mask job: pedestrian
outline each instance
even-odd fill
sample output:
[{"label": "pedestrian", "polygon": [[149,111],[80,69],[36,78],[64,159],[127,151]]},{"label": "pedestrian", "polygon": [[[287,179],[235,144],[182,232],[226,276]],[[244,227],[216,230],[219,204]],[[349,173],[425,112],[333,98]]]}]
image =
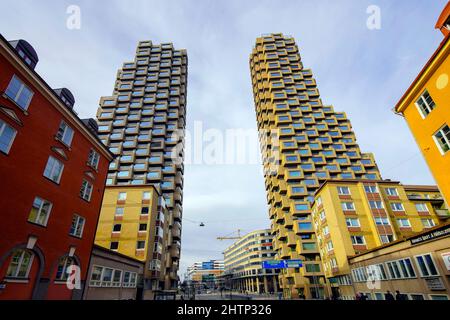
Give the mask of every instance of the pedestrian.
[{"label": "pedestrian", "polygon": [[387,291],[385,295],[385,299],[389,301],[394,301],[395,299],[391,292],[388,290]]},{"label": "pedestrian", "polygon": [[399,290],[396,290],[396,294],[395,299],[397,300],[404,301],[402,300],[407,300],[407,296],[403,294],[401,294]]}]

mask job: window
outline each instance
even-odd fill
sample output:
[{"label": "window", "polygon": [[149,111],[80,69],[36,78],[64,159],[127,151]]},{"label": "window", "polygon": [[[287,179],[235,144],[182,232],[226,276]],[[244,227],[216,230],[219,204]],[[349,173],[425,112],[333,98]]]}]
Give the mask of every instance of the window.
[{"label": "window", "polygon": [[113,269],[109,268],[104,268],[102,276],[102,280],[101,285],[105,287],[107,287],[111,286],[112,279],[113,273]]},{"label": "window", "polygon": [[73,236],[81,238],[82,236],[83,231],[85,222],[85,218],[82,217],[78,215],[74,215],[73,217],[71,226],[69,234]]},{"label": "window", "polygon": [[343,211],[353,211],[355,210],[354,203],[352,202],[342,202],[341,205]]},{"label": "window", "polygon": [[117,242],[111,242],[110,245],[110,250],[117,250],[118,248],[119,243]]},{"label": "window", "polygon": [[83,182],[80,191],[80,197],[85,200],[88,201],[90,201],[92,193],[93,185],[89,182],[87,180],[83,180]]},{"label": "window", "polygon": [[50,156],[46,165],[44,172],[44,176],[53,181],[58,184],[60,181],[64,166],[62,162],[51,156]]},{"label": "window", "polygon": [[5,122],[0,119],[0,151],[6,154],[10,153],[9,152],[17,132],[14,128],[10,126]]},{"label": "window", "polygon": [[138,250],[146,249],[145,248],[145,241],[137,241],[136,248]]},{"label": "window", "polygon": [[450,148],[450,128],[448,125],[444,125],[438,132],[434,134],[434,139],[440,150],[443,154],[447,152]]},{"label": "window", "polygon": [[39,197],[35,197],[30,214],[29,215],[28,221],[34,223],[44,226],[46,226],[48,221],[52,206],[52,203]]},{"label": "window", "polygon": [[142,207],[141,210],[141,215],[148,215],[149,213],[149,208],[147,207]]},{"label": "window", "polygon": [[447,295],[439,294],[431,294],[429,295],[432,301],[433,300],[449,300],[449,297]]},{"label": "window", "polygon": [[125,271],[124,274],[123,283],[123,287],[136,287],[136,283],[137,275],[136,273],[132,272]]},{"label": "window", "polygon": [[116,207],[115,214],[116,215],[123,215],[124,213],[124,207]]},{"label": "window", "polygon": [[147,229],[147,224],[143,223],[142,222],[139,226],[139,231],[146,231]]},{"label": "window", "polygon": [[396,188],[386,188],[385,191],[387,195],[392,196],[398,196],[398,193]]},{"label": "window", "polygon": [[346,218],[346,221],[347,227],[360,227],[360,223],[358,218]]},{"label": "window", "polygon": [[64,257],[59,260],[57,268],[56,279],[58,281],[63,281],[67,280],[69,273],[69,272],[68,268],[71,266],[76,264],[74,259],[71,257]]},{"label": "window", "polygon": [[389,219],[385,217],[377,217],[373,220],[375,220],[376,225],[390,225]]},{"label": "window", "polygon": [[434,219],[421,219],[422,225],[426,228],[430,228],[435,226],[435,224],[433,220]]},{"label": "window", "polygon": [[32,265],[33,257],[34,257],[32,253],[26,250],[16,250],[13,254],[8,268],[7,270],[6,277],[19,278],[27,278]]},{"label": "window", "polygon": [[333,241],[329,241],[326,243],[326,247],[328,252],[333,250],[334,248],[332,242]]},{"label": "window", "polygon": [[383,209],[383,203],[380,201],[369,201],[370,208],[375,209]]},{"label": "window", "polygon": [[121,226],[123,225],[119,224],[115,224],[114,223],[112,232],[117,232],[117,233],[121,231]]},{"label": "window", "polygon": [[88,156],[88,165],[95,169],[99,168],[98,167],[100,156],[95,150],[91,149]]},{"label": "window", "polygon": [[93,266],[91,277],[89,285],[92,286],[100,286],[101,284],[101,278],[103,270],[103,267],[99,266]]},{"label": "window", "polygon": [[113,271],[112,283],[112,287],[120,287],[122,282],[122,270],[117,270],[117,269]]},{"label": "window", "polygon": [[300,230],[308,230],[312,229],[312,224],[308,222],[306,223],[298,223],[299,229]]},{"label": "window", "polygon": [[400,226],[398,227],[404,228],[411,227],[411,225],[409,219],[403,218],[401,219],[397,219],[397,224]]},{"label": "window", "polygon": [[71,128],[63,121],[61,121],[61,123],[57,133],[56,136],[59,140],[63,142],[66,146],[70,146],[71,144],[74,132],[72,128]]},{"label": "window", "polygon": [[350,191],[348,187],[337,187],[338,193],[340,195],[350,195]]},{"label": "window", "polygon": [[18,77],[14,75],[9,84],[7,90],[6,88],[5,94],[17,104],[22,110],[27,110],[33,96],[33,93]]},{"label": "window", "polygon": [[120,192],[118,195],[118,200],[121,201],[125,201],[127,197],[127,193],[125,192]]},{"label": "window", "polygon": [[380,239],[383,244],[386,244],[392,242],[394,239],[393,235],[380,235]]},{"label": "window", "polygon": [[424,295],[420,294],[409,294],[410,299],[413,300],[425,300],[424,297]]},{"label": "window", "polygon": [[368,193],[378,193],[377,187],[372,185],[366,185],[365,187],[364,185],[365,192]]},{"label": "window", "polygon": [[351,240],[353,245],[364,245],[365,243],[365,241],[364,236],[351,236]]},{"label": "window", "polygon": [[416,105],[422,117],[425,118],[435,107],[435,103],[427,90],[425,90],[425,91],[421,96],[416,102]]},{"label": "window", "polygon": [[150,200],[150,194],[152,194],[148,191],[144,191],[142,197],[143,200]]},{"label": "window", "polygon": [[393,211],[404,211],[404,208],[402,203],[398,203],[396,202],[394,203],[389,204],[391,205],[392,212]]},{"label": "window", "polygon": [[406,259],[402,259],[394,261],[390,261],[386,263],[387,266],[389,271],[390,279],[398,279],[411,278],[415,278],[416,276],[414,269],[411,262],[410,258],[404,258]]},{"label": "window", "polygon": [[429,212],[426,204],[424,203],[416,203],[415,206],[417,211],[420,212]]}]

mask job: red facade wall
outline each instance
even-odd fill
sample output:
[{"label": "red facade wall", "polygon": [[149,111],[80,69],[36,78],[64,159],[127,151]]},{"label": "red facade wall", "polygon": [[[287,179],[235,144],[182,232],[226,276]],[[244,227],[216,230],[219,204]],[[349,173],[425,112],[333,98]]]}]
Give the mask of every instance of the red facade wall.
[{"label": "red facade wall", "polygon": [[[16,246],[26,244],[30,235],[37,236],[36,247],[43,253],[44,261],[35,256],[29,283],[7,283],[5,289],[0,291],[0,299],[30,299],[34,281],[31,277],[37,275],[38,263],[44,264],[41,278],[50,279],[47,298],[71,298],[71,292],[63,285],[54,283],[57,261],[63,256],[68,254],[71,246],[76,246],[75,256],[80,260],[81,278],[85,279],[101,204],[109,161],[98,148],[94,147],[93,142],[78,129],[75,120],[66,117],[30,82],[25,74],[18,72],[2,53],[0,59],[0,105],[12,109],[22,122],[22,126],[0,111],[0,118],[16,129],[17,133],[8,155],[0,152],[0,201],[1,205],[0,244],[0,259]],[[29,106],[27,115],[12,102],[5,98],[4,93],[11,79],[14,73],[33,90],[34,96]],[[32,224],[27,221],[35,196],[51,201],[53,205],[49,219],[46,227]],[[59,185],[42,176],[50,154],[64,163],[64,168]],[[75,131],[70,149],[54,138],[62,119]],[[81,239],[68,235],[74,213],[83,216],[86,220],[83,235]],[[90,181],[94,186],[90,202],[83,200],[79,195],[83,179]],[[97,173],[86,164],[91,147],[101,155]],[[10,258],[7,258],[0,267],[0,282],[4,278]],[[61,156],[51,150],[51,147],[63,148],[69,160],[64,160]],[[92,171],[95,176],[94,181],[86,175],[85,171]]]}]

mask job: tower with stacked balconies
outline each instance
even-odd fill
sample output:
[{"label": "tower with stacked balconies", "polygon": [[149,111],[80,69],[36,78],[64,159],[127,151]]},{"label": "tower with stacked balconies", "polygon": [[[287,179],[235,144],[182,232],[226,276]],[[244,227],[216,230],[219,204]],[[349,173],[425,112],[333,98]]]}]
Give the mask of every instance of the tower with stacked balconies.
[{"label": "tower with stacked balconies", "polygon": [[182,205],[184,144],[183,140],[185,125],[187,74],[187,54],[185,50],[176,50],[171,43],[156,45],[149,41],[141,41],[138,45],[134,61],[124,63],[122,68],[117,73],[113,95],[101,98],[97,116],[99,137],[117,157],[110,165],[106,183],[107,187],[96,237],[97,244],[147,262],[144,289],[152,292],[177,288],[180,252]]},{"label": "tower with stacked balconies", "polygon": [[298,48],[293,38],[282,34],[270,34],[258,38],[250,57],[250,65],[257,122],[263,159],[266,189],[274,248],[278,259],[303,259],[303,267],[296,269],[284,269],[280,275],[280,284],[287,298],[302,296],[309,298],[319,298],[324,296],[325,281],[314,231],[311,221],[311,205],[314,200],[314,193],[326,179],[354,179],[377,180],[381,178],[373,154],[361,153],[350,123],[345,113],[335,111],[332,106],[323,105],[311,70],[303,68]]}]

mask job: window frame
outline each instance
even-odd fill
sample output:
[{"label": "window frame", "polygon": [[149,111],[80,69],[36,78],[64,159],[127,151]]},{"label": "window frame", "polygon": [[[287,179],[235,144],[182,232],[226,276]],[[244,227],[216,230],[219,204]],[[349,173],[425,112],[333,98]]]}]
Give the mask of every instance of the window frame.
[{"label": "window frame", "polygon": [[17,130],[5,121],[1,119],[0,120],[0,138],[1,138],[7,126],[13,130],[13,134],[6,148],[6,150],[1,150],[0,148],[0,152],[1,152],[7,155],[8,155],[10,151],[15,139],[17,134]]},{"label": "window frame", "polygon": [[[77,238],[82,238],[86,222],[86,218],[78,214],[74,214],[72,218],[71,226],[69,230],[69,235],[70,235]],[[80,220],[81,221],[83,222],[81,226],[80,234],[78,235],[76,232],[80,224]],[[76,218],[77,218],[76,222],[75,227],[73,225],[75,217]],[[72,228],[74,229],[74,233],[71,232]]]},{"label": "window frame", "polygon": [[[5,278],[6,279],[28,279],[34,259],[34,253],[28,250],[24,249],[18,249],[13,251],[13,253],[9,262],[8,268],[6,269]],[[14,254],[18,252],[19,250],[21,253],[21,255],[15,271],[13,275],[8,275],[9,268],[11,267],[12,259],[14,258]],[[28,252],[31,256],[24,276],[19,276],[19,273],[23,262],[24,256]]]},{"label": "window frame", "polygon": [[[433,253],[423,253],[425,254],[415,255],[414,257],[415,261],[417,264],[420,275],[421,278],[425,278],[441,276],[436,263],[432,254]],[[422,258],[424,262],[424,263],[427,261],[423,258],[426,256],[429,256],[433,264],[434,269],[436,270],[436,274],[431,274],[430,270],[427,264],[424,264],[426,269],[428,273],[428,275],[424,275],[423,271],[420,265],[419,260],[418,258]]]},{"label": "window frame", "polygon": [[[45,227],[47,226],[51,211],[53,207],[53,203],[48,200],[45,199],[38,196],[35,196],[35,197],[32,204],[32,208],[29,214],[28,219],[27,221],[31,223]],[[41,212],[43,207],[46,203],[50,205],[49,206],[47,213],[46,212],[45,222],[42,224],[38,222],[40,215],[41,217]],[[35,221],[31,220],[31,213],[34,207],[34,205],[37,199],[41,199],[41,203],[36,214]]]},{"label": "window frame", "polygon": [[[30,105],[34,95],[34,91],[23,81],[15,74],[14,74],[4,92],[6,96],[18,106],[22,111],[26,112],[28,109]],[[8,89],[9,89],[14,79],[16,79],[19,83],[20,81],[20,87],[15,96],[16,97],[11,97],[8,93]],[[28,89],[28,90],[31,94],[25,104],[25,106],[20,105],[18,101],[21,96],[24,89],[24,88]]]},{"label": "window frame", "polygon": [[[70,148],[73,141],[73,139],[75,132],[73,128],[68,125],[66,121],[62,120],[61,121],[58,130],[56,134],[56,138],[61,142],[67,147]],[[68,133],[69,132],[70,133],[70,137],[67,142],[66,140],[66,136]],[[63,125],[65,125],[65,126],[61,135],[60,137],[60,131]]]},{"label": "window frame", "polygon": [[[48,179],[53,182],[57,184],[61,184],[60,183],[64,169],[64,164],[62,161],[51,155],[50,155],[45,166],[43,175]],[[55,168],[55,163],[59,163],[61,165],[61,169],[57,178],[57,180],[53,180],[52,176],[54,172]],[[51,168],[49,176],[46,175],[47,168],[49,164],[51,158],[52,159],[54,160],[53,164]]]}]

